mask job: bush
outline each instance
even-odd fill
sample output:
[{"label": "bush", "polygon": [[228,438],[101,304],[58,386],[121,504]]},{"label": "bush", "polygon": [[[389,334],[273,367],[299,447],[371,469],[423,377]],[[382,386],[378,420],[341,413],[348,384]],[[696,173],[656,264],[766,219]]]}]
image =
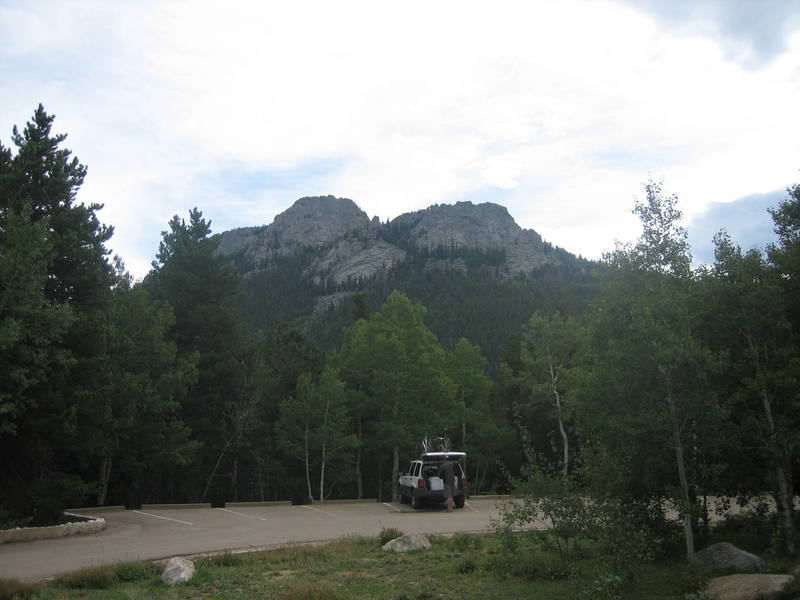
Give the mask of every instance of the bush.
[{"label": "bush", "polygon": [[11,579],[0,579],[0,600],[25,600],[34,597],[36,587],[34,584],[30,584]]},{"label": "bush", "polygon": [[765,514],[759,511],[749,511],[727,517],[721,522],[712,526],[710,534],[710,543],[719,542],[728,542],[747,551],[759,553],[769,550],[771,541],[779,534],[775,515]]},{"label": "bush", "polygon": [[[555,554],[561,562],[562,571],[568,572],[578,556],[578,542],[593,529],[594,510],[585,496],[572,492],[562,481],[554,482],[548,479],[548,488],[541,496],[535,492],[528,492],[522,496],[521,502],[509,502],[500,508],[500,521],[494,523],[494,527],[504,546],[514,528],[522,528],[546,521],[550,526],[534,537],[543,550]],[[509,547],[505,550],[513,552],[515,548]],[[547,478],[538,473],[536,477]]]},{"label": "bush", "polygon": [[81,569],[81,570],[59,576],[55,581],[58,586],[70,589],[105,589],[112,586],[119,581],[114,567],[96,567]]},{"label": "bush", "polygon": [[381,546],[394,539],[401,537],[405,533],[395,528],[385,528],[381,530],[379,538]]}]

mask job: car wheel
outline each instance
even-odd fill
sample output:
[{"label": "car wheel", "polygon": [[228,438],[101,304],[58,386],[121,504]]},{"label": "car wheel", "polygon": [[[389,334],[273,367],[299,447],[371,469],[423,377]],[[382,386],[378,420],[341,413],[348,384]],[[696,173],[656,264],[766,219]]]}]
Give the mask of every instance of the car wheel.
[{"label": "car wheel", "polygon": [[403,486],[399,486],[399,500],[401,504],[405,504],[409,503],[409,498],[404,494],[403,490]]},{"label": "car wheel", "polygon": [[462,494],[462,496],[458,496],[454,498],[454,503],[456,508],[463,508],[465,504],[465,498]]},{"label": "car wheel", "polygon": [[414,509],[418,509],[422,507],[422,499],[416,496],[412,495],[411,498],[411,502],[413,510]]}]

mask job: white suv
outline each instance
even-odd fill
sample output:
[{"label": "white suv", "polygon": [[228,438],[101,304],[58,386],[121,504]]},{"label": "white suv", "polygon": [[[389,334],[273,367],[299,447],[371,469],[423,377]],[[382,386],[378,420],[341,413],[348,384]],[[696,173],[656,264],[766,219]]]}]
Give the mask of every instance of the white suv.
[{"label": "white suv", "polygon": [[445,502],[444,489],[444,484],[439,471],[439,466],[446,458],[454,463],[454,476],[453,494],[455,507],[461,509],[464,505],[467,480],[460,462],[467,455],[463,452],[427,452],[422,454],[419,460],[411,461],[407,473],[401,473],[398,482],[400,499],[401,503],[411,503],[413,508],[417,509],[427,502]]}]

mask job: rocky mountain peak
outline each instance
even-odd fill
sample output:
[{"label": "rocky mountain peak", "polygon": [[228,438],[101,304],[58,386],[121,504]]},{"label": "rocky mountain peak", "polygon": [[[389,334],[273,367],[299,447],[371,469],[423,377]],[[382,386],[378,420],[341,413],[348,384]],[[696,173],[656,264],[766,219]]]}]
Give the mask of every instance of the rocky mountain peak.
[{"label": "rocky mountain peak", "polygon": [[304,197],[297,200],[290,208],[276,216],[269,228],[277,243],[307,246],[318,246],[330,243],[355,231],[364,231],[370,227],[370,221],[366,213],[359,208],[352,200],[330,196]]},{"label": "rocky mountain peak", "polygon": [[474,204],[470,202],[459,202],[453,205],[435,205],[423,210],[398,217],[395,222],[410,226],[410,237],[418,247],[454,246],[466,248],[475,248],[484,250],[505,248],[521,234],[522,230],[510,215],[505,207],[491,203]]}]

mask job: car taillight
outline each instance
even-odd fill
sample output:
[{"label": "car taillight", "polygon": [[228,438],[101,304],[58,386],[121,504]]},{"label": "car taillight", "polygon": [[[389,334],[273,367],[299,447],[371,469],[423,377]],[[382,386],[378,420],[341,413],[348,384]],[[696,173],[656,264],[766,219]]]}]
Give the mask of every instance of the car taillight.
[{"label": "car taillight", "polygon": [[425,480],[421,478],[417,480],[419,481],[418,482],[417,487],[421,489],[427,488],[426,487]]}]

